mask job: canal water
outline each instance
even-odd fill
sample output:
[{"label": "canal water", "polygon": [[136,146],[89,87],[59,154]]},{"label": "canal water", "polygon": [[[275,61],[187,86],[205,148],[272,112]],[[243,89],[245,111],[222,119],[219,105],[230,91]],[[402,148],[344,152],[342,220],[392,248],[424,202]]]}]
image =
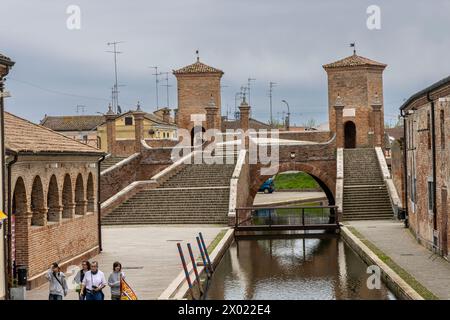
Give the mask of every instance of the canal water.
[{"label": "canal water", "polygon": [[233,299],[242,300],[265,299],[296,300],[367,299],[395,299],[395,297],[382,282],[380,289],[368,289],[367,280],[370,275],[367,271],[367,266],[351,248],[337,236],[326,236],[322,238],[288,239],[236,240],[225,255],[215,271],[205,298],[211,300],[228,300]]}]

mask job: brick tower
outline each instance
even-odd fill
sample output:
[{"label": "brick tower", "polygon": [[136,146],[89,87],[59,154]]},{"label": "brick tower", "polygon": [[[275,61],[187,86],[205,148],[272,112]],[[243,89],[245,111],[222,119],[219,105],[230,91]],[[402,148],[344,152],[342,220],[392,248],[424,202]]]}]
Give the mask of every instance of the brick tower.
[{"label": "brick tower", "polygon": [[383,141],[384,131],[383,88],[382,74],[387,65],[359,56],[355,52],[351,56],[323,66],[328,76],[329,121],[330,131],[337,133],[337,141],[338,147],[344,147],[348,148],[363,147],[381,146]]},{"label": "brick tower", "polygon": [[[174,70],[173,73],[177,79],[178,107],[176,120],[178,128],[193,130],[193,123],[191,120],[191,114],[203,114],[206,116],[206,109],[212,100],[218,109],[215,115],[215,123],[220,129],[221,125],[221,90],[220,83],[223,71],[209,66],[201,62],[197,56],[197,62],[177,70]],[[206,121],[203,126],[206,130]]]}]

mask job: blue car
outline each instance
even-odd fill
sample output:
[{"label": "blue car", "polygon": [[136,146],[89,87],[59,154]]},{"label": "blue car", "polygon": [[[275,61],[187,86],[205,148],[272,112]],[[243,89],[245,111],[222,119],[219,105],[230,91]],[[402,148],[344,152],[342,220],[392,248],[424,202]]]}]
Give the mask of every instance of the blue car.
[{"label": "blue car", "polygon": [[273,178],[269,178],[262,184],[258,191],[259,192],[264,192],[265,194],[272,193],[275,191],[275,186],[273,180]]}]

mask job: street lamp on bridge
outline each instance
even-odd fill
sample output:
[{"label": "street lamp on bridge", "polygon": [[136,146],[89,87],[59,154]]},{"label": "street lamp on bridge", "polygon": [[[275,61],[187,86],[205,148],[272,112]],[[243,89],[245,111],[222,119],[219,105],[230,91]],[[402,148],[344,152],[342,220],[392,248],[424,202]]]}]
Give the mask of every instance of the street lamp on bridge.
[{"label": "street lamp on bridge", "polygon": [[288,110],[286,124],[286,130],[289,131],[290,121],[290,107],[287,101],[286,100],[282,100],[282,102],[286,104]]}]

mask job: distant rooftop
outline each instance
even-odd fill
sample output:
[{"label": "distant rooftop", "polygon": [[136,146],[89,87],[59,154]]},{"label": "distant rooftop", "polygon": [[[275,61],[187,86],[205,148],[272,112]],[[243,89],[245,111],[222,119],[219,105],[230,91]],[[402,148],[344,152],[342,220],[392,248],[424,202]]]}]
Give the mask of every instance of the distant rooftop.
[{"label": "distant rooftop", "polygon": [[102,152],[96,148],[90,146],[77,141],[64,135],[16,116],[6,111],[4,115],[5,129],[5,146],[7,150],[18,152],[43,153],[49,152],[54,153],[84,153],[101,154]]},{"label": "distant rooftop", "polygon": [[82,115],[80,116],[47,116],[42,120],[40,124],[52,130],[57,131],[89,131],[95,129],[99,125],[106,121],[104,115]]},{"label": "distant rooftop", "polygon": [[367,58],[354,54],[352,55],[337,61],[327,64],[323,65],[323,68],[328,69],[335,68],[348,67],[369,66],[373,66],[385,68],[387,65]]},{"label": "distant rooftop", "polygon": [[218,73],[222,74],[225,73],[221,70],[207,65],[199,61],[198,57],[196,62],[190,65],[184,67],[180,69],[176,70],[173,71],[173,74],[188,74],[193,73],[191,74],[198,73]]}]

